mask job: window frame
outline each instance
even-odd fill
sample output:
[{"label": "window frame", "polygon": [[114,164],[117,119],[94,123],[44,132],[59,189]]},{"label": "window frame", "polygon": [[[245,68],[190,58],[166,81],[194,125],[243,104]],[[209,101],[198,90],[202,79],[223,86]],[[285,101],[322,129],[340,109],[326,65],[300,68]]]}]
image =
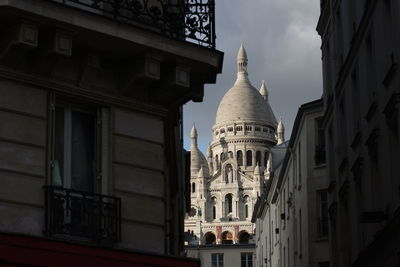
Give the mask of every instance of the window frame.
[{"label": "window frame", "polygon": [[214,267],[223,267],[224,265],[224,253],[211,253],[211,266]]},{"label": "window frame", "polygon": [[241,252],[241,267],[253,267],[253,253],[251,252]]},{"label": "window frame", "polygon": [[[65,97],[53,95],[51,99],[51,122],[50,126],[51,134],[51,142],[50,147],[51,151],[50,164],[50,179],[49,184],[55,186],[60,186],[69,189],[81,190],[72,187],[72,181],[71,172],[72,164],[71,162],[73,157],[72,152],[72,113],[76,112],[93,116],[93,130],[94,130],[92,170],[93,178],[91,190],[86,192],[95,193],[107,193],[102,190],[103,157],[102,153],[103,133],[103,126],[102,119],[103,115],[102,108],[86,102],[80,102],[71,100]],[[62,173],[58,173],[61,175],[61,184],[58,184],[58,182],[55,169],[58,161],[56,157],[57,119],[57,109],[62,109],[64,118],[63,133],[64,134],[62,146],[63,162],[63,169]],[[69,130],[65,129],[70,126]]]}]

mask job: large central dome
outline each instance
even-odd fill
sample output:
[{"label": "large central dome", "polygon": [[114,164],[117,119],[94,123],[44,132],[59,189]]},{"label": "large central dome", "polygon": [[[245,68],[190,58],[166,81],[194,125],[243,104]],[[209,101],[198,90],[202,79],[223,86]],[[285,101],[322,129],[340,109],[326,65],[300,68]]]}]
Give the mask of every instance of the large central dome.
[{"label": "large central dome", "polygon": [[[245,49],[241,46],[238,53],[237,60],[238,67],[237,80],[233,86],[224,96],[219,105],[217,112],[215,125],[217,126],[239,121],[255,122],[269,125],[275,128],[277,124],[276,119],[268,102],[267,95],[263,97],[257,89],[252,86],[247,76],[247,57]],[[265,93],[267,91],[263,88]]]}]

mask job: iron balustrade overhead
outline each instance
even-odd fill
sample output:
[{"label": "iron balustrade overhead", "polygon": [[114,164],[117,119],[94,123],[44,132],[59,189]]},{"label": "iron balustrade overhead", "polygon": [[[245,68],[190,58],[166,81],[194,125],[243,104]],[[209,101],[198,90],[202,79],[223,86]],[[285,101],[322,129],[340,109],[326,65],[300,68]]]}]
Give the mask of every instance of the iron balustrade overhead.
[{"label": "iron balustrade overhead", "polygon": [[107,17],[121,22],[144,27],[147,29],[155,31],[175,39],[182,40],[212,49],[216,48],[215,39],[215,4],[214,0],[46,0],[48,1],[55,2],[69,7],[76,8]]},{"label": "iron balustrade overhead", "polygon": [[45,186],[45,219],[46,223],[45,228],[45,232],[49,237],[64,238],[71,240],[94,243],[106,246],[111,246],[121,240],[121,202],[120,198],[68,189],[56,186]]}]

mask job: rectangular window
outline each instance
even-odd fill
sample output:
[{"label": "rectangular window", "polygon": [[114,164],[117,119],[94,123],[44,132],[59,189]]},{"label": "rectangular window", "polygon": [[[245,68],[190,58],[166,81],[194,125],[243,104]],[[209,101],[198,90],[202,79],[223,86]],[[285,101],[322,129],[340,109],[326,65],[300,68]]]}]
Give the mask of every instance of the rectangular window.
[{"label": "rectangular window", "polygon": [[212,254],[211,255],[211,266],[214,267],[223,267],[224,261],[223,256],[225,255],[222,253],[214,253]]},{"label": "rectangular window", "polygon": [[317,192],[318,196],[318,223],[318,236],[320,237],[324,237],[328,235],[328,199],[327,192],[328,191],[324,190],[323,191],[319,191]]},{"label": "rectangular window", "polygon": [[298,170],[299,184],[299,188],[301,188],[302,181],[301,174],[301,163],[302,165],[301,160],[302,156],[301,151],[301,142],[299,142],[298,151]]},{"label": "rectangular window", "polygon": [[325,148],[325,140],[323,124],[323,119],[324,118],[320,117],[315,120],[316,133],[315,142],[316,140],[315,153],[315,162],[317,165],[320,164],[325,163],[326,159]]},{"label": "rectangular window", "polygon": [[241,267],[252,267],[253,265],[253,253],[241,253]]},{"label": "rectangular window", "polygon": [[[46,220],[45,233],[50,236],[101,244],[113,244],[120,241],[121,213],[121,199],[116,197],[107,196],[107,181],[101,177],[101,173],[107,174],[106,170],[103,173],[101,168],[107,169],[106,164],[101,164],[103,159],[105,163],[108,155],[101,155],[101,148],[108,148],[108,142],[102,143],[102,139],[107,140],[108,111],[104,109],[91,108],[89,103],[83,104],[57,99],[52,95],[51,112],[51,159],[50,163],[51,169],[51,183],[45,187],[46,191],[45,203],[46,211]],[[103,125],[101,118],[105,120]]]},{"label": "rectangular window", "polygon": [[98,161],[96,156],[98,149],[97,150],[98,137],[96,129],[97,117],[96,111],[83,109],[64,105],[55,107],[54,124],[54,149],[53,172],[53,181],[54,185],[85,192],[95,192],[95,179],[98,167],[97,165]]}]

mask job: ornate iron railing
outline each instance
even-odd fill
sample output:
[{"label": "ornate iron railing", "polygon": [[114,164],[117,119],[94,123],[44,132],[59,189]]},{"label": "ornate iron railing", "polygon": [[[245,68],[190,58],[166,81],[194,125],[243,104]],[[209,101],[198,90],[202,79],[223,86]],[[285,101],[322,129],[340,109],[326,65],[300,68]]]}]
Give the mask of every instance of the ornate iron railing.
[{"label": "ornate iron railing", "polygon": [[215,49],[215,4],[214,0],[47,0],[55,2],[71,7],[77,8],[111,18],[126,23],[133,24],[139,26],[146,26],[147,29],[154,30],[175,39],[179,39],[194,43],[208,48]]},{"label": "ornate iron railing", "polygon": [[92,193],[88,193],[60,187],[50,186],[45,186],[46,224],[45,232],[49,236],[96,243],[100,245],[109,246],[121,240],[121,202],[120,198],[113,197]]}]

